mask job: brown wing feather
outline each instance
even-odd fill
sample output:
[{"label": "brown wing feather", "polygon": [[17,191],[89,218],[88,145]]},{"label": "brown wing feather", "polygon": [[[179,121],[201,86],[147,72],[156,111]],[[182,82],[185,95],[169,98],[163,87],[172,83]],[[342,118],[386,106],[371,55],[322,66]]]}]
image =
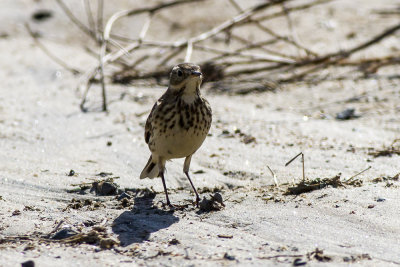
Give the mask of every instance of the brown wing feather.
[{"label": "brown wing feather", "polygon": [[160,106],[162,105],[164,98],[166,94],[164,94],[164,95],[160,97],[156,103],[154,105],[146,121],[145,128],[145,132],[144,136],[145,138],[145,142],[148,144],[150,140],[152,129],[153,114],[154,114],[156,109]]},{"label": "brown wing feather", "polygon": [[156,102],[153,107],[146,121],[145,127],[145,131],[144,138],[145,136],[145,141],[148,145],[149,142],[152,130],[152,121],[153,113],[156,108],[158,104],[158,102]]}]

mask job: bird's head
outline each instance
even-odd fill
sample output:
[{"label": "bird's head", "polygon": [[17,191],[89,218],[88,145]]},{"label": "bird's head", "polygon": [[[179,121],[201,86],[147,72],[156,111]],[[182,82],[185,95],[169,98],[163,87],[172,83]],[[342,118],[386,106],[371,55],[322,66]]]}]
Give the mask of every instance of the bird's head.
[{"label": "bird's head", "polygon": [[195,93],[198,88],[200,87],[203,77],[199,66],[191,63],[183,63],[178,65],[173,68],[170,74],[170,81],[169,88],[174,91],[178,91],[185,90],[181,93],[188,94]]}]

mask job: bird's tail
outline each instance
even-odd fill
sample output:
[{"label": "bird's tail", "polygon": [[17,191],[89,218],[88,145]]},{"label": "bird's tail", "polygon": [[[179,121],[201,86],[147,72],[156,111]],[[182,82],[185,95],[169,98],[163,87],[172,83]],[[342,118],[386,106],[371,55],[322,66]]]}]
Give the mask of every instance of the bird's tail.
[{"label": "bird's tail", "polygon": [[154,162],[154,161],[151,155],[146,165],[142,171],[140,175],[140,179],[149,178],[154,178],[158,176],[159,172],[159,170],[157,162]]}]

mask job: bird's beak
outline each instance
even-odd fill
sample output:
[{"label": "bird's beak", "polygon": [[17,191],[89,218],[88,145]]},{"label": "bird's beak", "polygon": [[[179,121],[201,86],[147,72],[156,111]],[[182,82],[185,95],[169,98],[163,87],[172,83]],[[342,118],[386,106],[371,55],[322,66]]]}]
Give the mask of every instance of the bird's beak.
[{"label": "bird's beak", "polygon": [[196,76],[200,76],[203,74],[201,72],[197,71],[193,71],[192,70],[191,75]]}]

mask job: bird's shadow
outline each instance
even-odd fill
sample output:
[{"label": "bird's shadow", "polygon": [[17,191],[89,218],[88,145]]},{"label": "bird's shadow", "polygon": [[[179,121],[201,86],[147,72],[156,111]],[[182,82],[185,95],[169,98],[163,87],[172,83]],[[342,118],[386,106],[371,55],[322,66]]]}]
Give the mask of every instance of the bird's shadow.
[{"label": "bird's shadow", "polygon": [[144,193],[136,192],[136,196],[134,198],[134,206],[131,211],[125,211],[118,216],[113,222],[112,231],[118,236],[121,246],[128,246],[133,243],[139,243],[148,240],[150,234],[165,228],[179,221],[179,218],[174,215],[172,210],[163,210],[152,204],[156,193]]}]

